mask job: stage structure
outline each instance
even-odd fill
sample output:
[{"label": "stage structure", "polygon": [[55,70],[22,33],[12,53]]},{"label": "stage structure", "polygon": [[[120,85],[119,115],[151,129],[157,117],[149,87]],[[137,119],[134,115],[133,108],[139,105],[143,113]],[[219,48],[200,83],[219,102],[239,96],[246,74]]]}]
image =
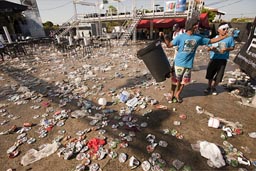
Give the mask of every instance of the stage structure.
[{"label": "stage structure", "polygon": [[[131,3],[132,10],[128,13],[119,14],[121,13],[117,12],[117,14],[111,15],[104,15],[100,14],[100,8],[104,6],[105,1],[99,0],[92,2],[88,2],[88,0],[73,0],[74,8],[74,15],[67,22],[63,24],[62,30],[58,33],[58,37],[62,37],[66,35],[72,28],[76,28],[83,23],[94,23],[97,27],[97,37],[102,35],[101,23],[109,21],[119,21],[123,23],[121,27],[124,28],[124,32],[117,36],[120,40],[120,45],[125,45],[132,35],[135,42],[136,38],[137,27],[141,20],[150,20],[150,38],[152,38],[154,26],[153,19],[182,18],[187,19],[192,17],[196,17],[200,20],[200,14],[202,9],[204,5],[204,0],[175,0],[166,2],[166,9],[160,12],[153,10],[157,4],[155,4],[155,0],[153,0],[152,5],[153,9],[151,13],[146,13],[136,8],[136,0],[132,0]],[[96,9],[96,13],[90,14],[79,14],[77,11],[77,5],[82,5],[91,6]],[[121,0],[114,0],[119,2]]]},{"label": "stage structure", "polygon": [[41,37],[45,37],[45,33],[43,27],[42,22],[38,8],[36,0],[20,0],[21,4],[29,7],[28,8],[28,9],[22,13],[25,15],[25,16],[27,24],[23,26],[27,26],[25,27],[23,27],[23,33],[27,34],[25,35],[29,35],[32,37],[37,37],[35,38]]}]

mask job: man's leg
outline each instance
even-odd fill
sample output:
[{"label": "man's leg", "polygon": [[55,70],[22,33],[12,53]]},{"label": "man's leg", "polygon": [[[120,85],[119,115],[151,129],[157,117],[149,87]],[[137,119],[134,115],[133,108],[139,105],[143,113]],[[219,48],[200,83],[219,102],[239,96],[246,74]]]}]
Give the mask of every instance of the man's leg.
[{"label": "man's leg", "polygon": [[182,98],[180,96],[182,92],[184,87],[185,87],[185,85],[189,83],[191,79],[191,68],[187,68],[182,67],[178,68],[177,67],[177,72],[179,72],[179,79],[178,79],[179,81],[177,85],[177,90],[175,96],[175,97],[180,104],[182,102]]},{"label": "man's leg", "polygon": [[172,83],[171,89],[172,93],[171,91],[172,95],[173,97],[176,90],[177,86],[178,85],[173,84]]},{"label": "man's leg", "polygon": [[208,88],[211,88],[212,87],[213,79],[209,79],[208,82]]},{"label": "man's leg", "polygon": [[171,89],[169,93],[165,93],[164,95],[166,99],[168,102],[172,102],[173,98],[175,94],[176,89],[176,85],[175,84],[171,84]]},{"label": "man's leg", "polygon": [[212,89],[212,85],[213,79],[208,79],[208,86],[204,91],[204,93],[208,94],[209,93],[210,93]]},{"label": "man's leg", "polygon": [[174,72],[172,73],[171,82],[171,91],[169,93],[165,94],[167,101],[171,101],[170,102],[172,101],[175,94],[177,85],[175,84],[177,84],[177,80]]},{"label": "man's leg", "polygon": [[225,69],[227,61],[225,60],[218,60],[217,63],[217,70],[212,86],[212,95],[217,95],[218,93],[216,89],[216,88],[221,81],[222,83],[222,81],[224,74]]},{"label": "man's leg", "polygon": [[186,84],[190,82],[191,76],[191,69],[182,67],[175,67],[175,71],[177,78],[177,89],[175,95],[175,99],[176,97],[177,102],[181,103],[182,101],[181,97],[180,96],[182,92],[185,85]]},{"label": "man's leg", "polygon": [[184,87],[184,84],[181,84],[179,81],[179,84],[177,86],[177,90],[175,94],[175,98],[179,101],[178,102],[181,100],[180,95]]},{"label": "man's leg", "polygon": [[213,78],[216,72],[216,65],[214,60],[210,60],[208,64],[206,75],[206,77],[204,78],[208,79],[208,86],[204,91],[204,93],[208,94],[211,93],[213,84]]}]

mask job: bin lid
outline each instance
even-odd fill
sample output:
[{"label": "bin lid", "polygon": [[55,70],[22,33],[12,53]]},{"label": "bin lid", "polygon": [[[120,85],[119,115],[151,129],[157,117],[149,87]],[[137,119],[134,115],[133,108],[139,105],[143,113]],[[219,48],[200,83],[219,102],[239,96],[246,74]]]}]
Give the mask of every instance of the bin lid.
[{"label": "bin lid", "polygon": [[143,48],[138,51],[137,52],[137,56],[139,59],[143,59],[141,58],[146,54],[150,52],[159,46],[161,46],[161,42],[158,38],[157,40],[155,40],[149,43],[147,46]]}]

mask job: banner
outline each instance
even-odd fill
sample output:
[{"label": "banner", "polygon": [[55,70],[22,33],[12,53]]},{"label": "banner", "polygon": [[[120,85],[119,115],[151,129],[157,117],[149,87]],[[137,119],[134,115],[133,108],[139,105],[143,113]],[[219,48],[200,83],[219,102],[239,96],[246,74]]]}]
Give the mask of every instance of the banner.
[{"label": "banner", "polygon": [[240,66],[240,69],[248,75],[254,80],[256,80],[256,17],[255,17],[253,25],[251,29],[250,34],[248,40],[244,46],[243,46],[238,54],[234,60],[235,63]]},{"label": "banner", "polygon": [[176,12],[184,12],[186,9],[186,0],[177,0],[176,3]]},{"label": "banner", "polygon": [[176,5],[176,1],[168,1],[167,0],[166,5],[165,11],[168,12],[175,12]]}]

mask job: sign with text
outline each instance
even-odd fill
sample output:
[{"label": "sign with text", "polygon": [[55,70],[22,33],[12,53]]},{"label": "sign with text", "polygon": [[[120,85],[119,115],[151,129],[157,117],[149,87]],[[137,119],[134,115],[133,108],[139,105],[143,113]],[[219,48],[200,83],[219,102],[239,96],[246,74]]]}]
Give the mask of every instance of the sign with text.
[{"label": "sign with text", "polygon": [[175,12],[176,5],[176,1],[168,1],[167,0],[166,5],[165,11],[168,12]]},{"label": "sign with text", "polygon": [[234,60],[235,63],[239,65],[241,70],[243,71],[253,79],[256,80],[256,17],[255,17],[253,25],[251,29],[250,34],[248,40],[244,46],[243,46],[238,54]]}]

